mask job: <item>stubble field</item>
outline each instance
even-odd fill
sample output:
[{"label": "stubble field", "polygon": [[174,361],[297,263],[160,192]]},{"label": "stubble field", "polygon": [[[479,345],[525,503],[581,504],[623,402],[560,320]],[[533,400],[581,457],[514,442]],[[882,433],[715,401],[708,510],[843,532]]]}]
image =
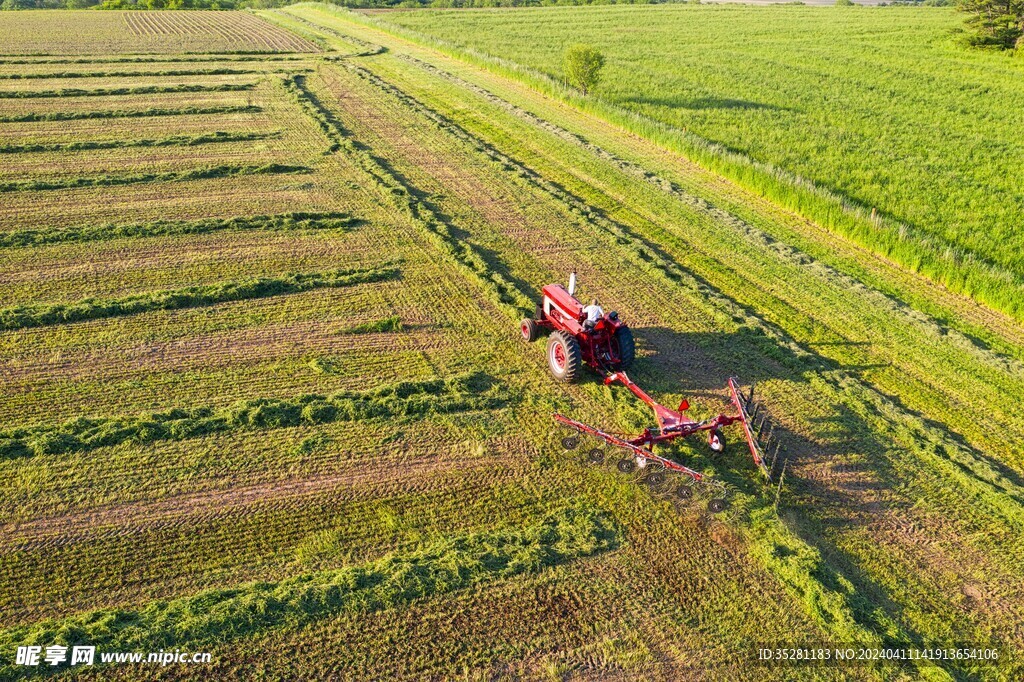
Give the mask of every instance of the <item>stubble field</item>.
[{"label": "stubble field", "polygon": [[[50,74],[40,78],[0,78],[1,223],[0,366],[0,675],[32,675],[11,661],[17,645],[83,641],[119,651],[212,651],[213,666],[107,666],[68,672],[75,679],[307,678],[488,679],[904,679],[1020,676],[1024,426],[1013,401],[1023,382],[1019,325],[871,254],[650,142],[485,70],[395,37],[321,6],[302,5],[244,18],[272,35],[289,30],[320,51],[240,57],[198,28],[183,54],[142,57],[124,46],[88,57],[41,56],[0,64],[0,75]],[[628,319],[641,343],[634,379],[670,404],[687,395],[699,417],[725,408],[725,377],[758,382],[790,455],[778,514],[740,446],[713,460],[702,443],[680,445],[676,455],[730,485],[727,512],[710,516],[702,494],[689,502],[564,450],[549,415],[556,410],[626,431],[648,421],[629,399],[592,379],[566,388],[547,378],[541,344],[523,344],[516,323],[542,287],[575,267],[585,290]],[[756,662],[755,644],[827,642],[860,645],[997,645],[1003,660],[887,663],[781,669]]]}]

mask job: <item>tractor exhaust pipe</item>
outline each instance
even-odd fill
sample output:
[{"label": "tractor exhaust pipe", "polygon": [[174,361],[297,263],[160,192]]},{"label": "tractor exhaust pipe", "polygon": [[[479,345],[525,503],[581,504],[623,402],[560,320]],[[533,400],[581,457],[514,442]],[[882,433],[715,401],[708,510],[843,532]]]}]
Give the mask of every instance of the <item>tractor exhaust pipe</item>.
[{"label": "tractor exhaust pipe", "polygon": [[574,295],[576,287],[577,274],[575,268],[570,274],[569,278],[568,287],[568,292],[570,296]]}]

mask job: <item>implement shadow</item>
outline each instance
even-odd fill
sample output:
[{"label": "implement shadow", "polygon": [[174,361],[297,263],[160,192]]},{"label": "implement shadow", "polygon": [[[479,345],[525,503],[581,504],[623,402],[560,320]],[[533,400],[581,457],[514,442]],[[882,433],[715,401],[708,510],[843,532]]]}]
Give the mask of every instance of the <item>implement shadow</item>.
[{"label": "implement shadow", "polygon": [[[896,470],[889,451],[892,445],[860,416],[842,404],[828,404],[828,415],[808,418],[812,433],[809,438],[780,427],[775,430],[788,459],[780,521],[805,543],[818,550],[823,560],[813,574],[827,588],[845,594],[855,621],[878,635],[885,646],[925,646],[926,640],[904,618],[905,609],[918,607],[896,601],[891,590],[875,580],[865,558],[843,548],[840,535],[845,531],[855,531],[890,515],[898,516],[913,505],[891,493],[903,484],[904,473]],[[833,361],[812,353],[800,357],[763,334],[744,328],[732,333],[686,333],[660,327],[634,329],[640,354],[630,376],[659,400],[665,393],[723,401],[726,381],[729,376],[740,376],[743,385],[772,380],[806,384],[814,372],[841,368]],[[726,454],[715,457],[698,455],[697,459],[714,464],[716,477],[748,493],[757,494],[761,484],[741,440],[734,436]],[[693,440],[694,451],[708,450],[704,443]],[[892,622],[901,624],[902,635],[893,634]],[[690,453],[682,457],[684,464],[692,461]]]}]

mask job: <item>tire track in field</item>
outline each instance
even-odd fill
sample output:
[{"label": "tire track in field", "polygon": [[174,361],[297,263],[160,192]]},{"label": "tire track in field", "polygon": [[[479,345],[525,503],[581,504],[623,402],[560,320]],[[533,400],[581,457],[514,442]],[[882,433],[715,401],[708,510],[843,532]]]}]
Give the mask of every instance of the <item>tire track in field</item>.
[{"label": "tire track in field", "polygon": [[[844,372],[832,372],[819,375],[819,379],[832,386],[840,395],[857,396],[860,408],[874,408],[877,414],[867,416],[895,421],[909,439],[911,450],[917,455],[933,462],[937,458],[950,464],[946,469],[969,487],[985,484],[980,491],[988,501],[990,510],[1020,525],[1019,497],[1006,504],[991,500],[994,493],[997,499],[1005,493],[1014,493],[1012,482],[999,480],[999,474],[985,469],[987,463],[973,459],[974,454],[966,449],[943,455],[929,451],[920,441],[944,441],[943,446],[957,448],[958,444],[952,441],[939,429],[929,428],[912,415],[907,415],[876,391],[859,383]],[[493,149],[488,145],[364,69],[349,65],[350,70],[362,73],[363,77],[389,92],[436,124],[443,130],[462,140],[513,174],[563,202],[567,200],[586,216],[586,221],[603,228],[621,240],[624,235],[631,241],[654,253],[656,261],[666,258],[657,247],[630,233],[629,229],[608,219],[577,198],[556,187],[548,187],[542,178]],[[676,284],[689,280],[692,285],[704,287],[703,293],[749,324],[765,331],[781,344],[791,348],[795,357],[806,359],[811,357],[782,331],[772,327],[735,302],[688,273],[680,272],[678,266],[669,260],[659,263],[660,270]],[[965,476],[958,467],[966,463],[975,468]],[[888,424],[884,429],[892,430]]]}]

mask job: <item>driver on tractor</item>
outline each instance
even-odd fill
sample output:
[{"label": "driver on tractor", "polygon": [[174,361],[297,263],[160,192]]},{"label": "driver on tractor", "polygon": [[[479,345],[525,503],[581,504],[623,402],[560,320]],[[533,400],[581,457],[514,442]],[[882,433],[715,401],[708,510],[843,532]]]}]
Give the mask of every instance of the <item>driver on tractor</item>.
[{"label": "driver on tractor", "polygon": [[591,304],[583,308],[583,312],[585,316],[584,326],[588,328],[593,328],[597,322],[599,320],[603,317],[604,313],[597,299],[592,299]]}]

